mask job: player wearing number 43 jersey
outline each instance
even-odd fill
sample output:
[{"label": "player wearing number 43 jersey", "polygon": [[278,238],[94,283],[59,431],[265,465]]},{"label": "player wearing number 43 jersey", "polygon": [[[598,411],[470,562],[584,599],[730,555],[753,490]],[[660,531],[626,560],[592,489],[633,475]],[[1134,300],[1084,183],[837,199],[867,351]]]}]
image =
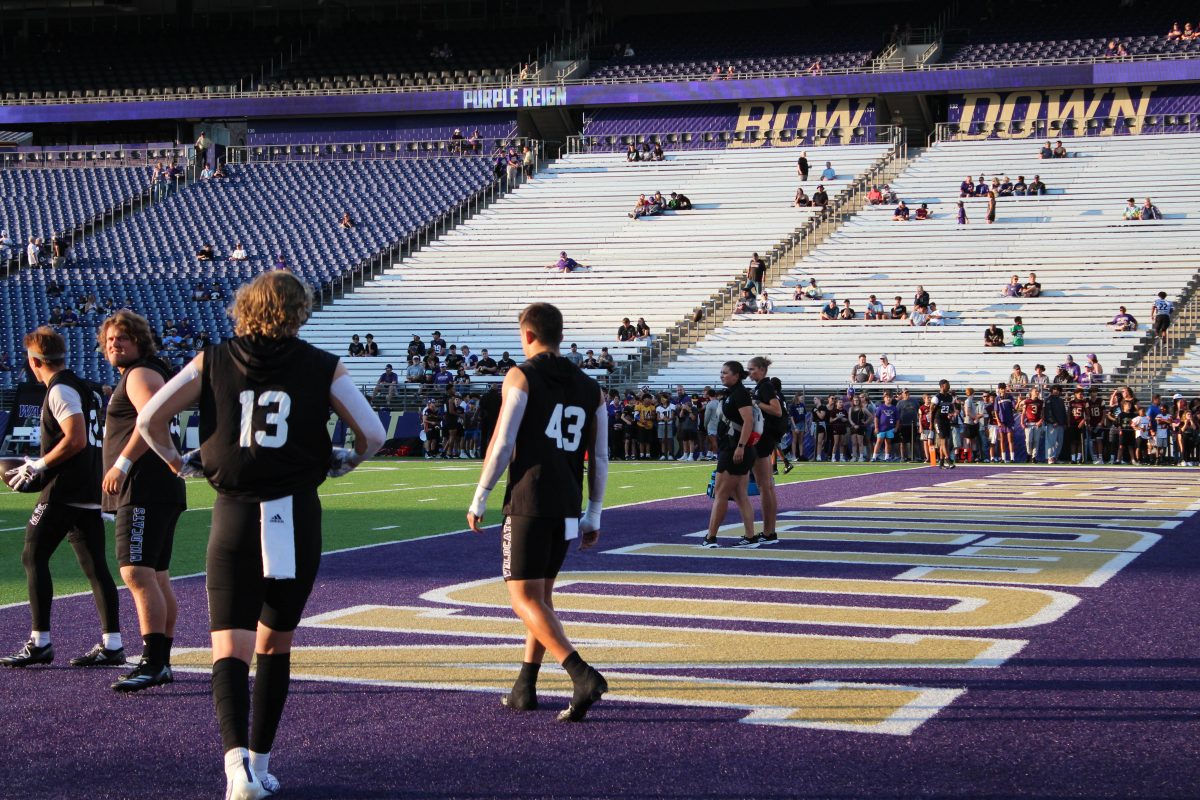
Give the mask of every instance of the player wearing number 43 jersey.
[{"label": "player wearing number 43 jersey", "polygon": [[102,641],[88,653],[69,662],[74,666],[117,666],[126,663],[119,630],[117,588],[107,565],[104,530],[100,510],[100,395],[66,367],[64,338],[50,327],[40,327],[23,338],[31,374],[48,389],[41,411],[41,456],[5,473],[5,480],[14,491],[41,492],[26,529],[22,559],[26,572],[33,625],[30,639],[17,654],[0,659],[0,663],[10,668],[52,663],[55,654],[50,639],[50,621],[53,590],[49,564],[52,556],[65,537],[70,541],[83,572],[89,580],[101,619]]},{"label": "player wearing number 43 jersey", "polygon": [[[526,361],[504,376],[500,417],[467,518],[470,529],[480,533],[489,493],[507,468],[509,473],[505,497],[502,542],[503,573],[513,609],[528,629],[522,667],[511,692],[501,700],[510,709],[523,711],[537,709],[536,678],[547,649],[570,675],[574,688],[569,706],[557,716],[560,721],[581,721],[609,687],[600,673],[584,662],[566,637],[553,609],[552,590],[572,538],[580,537],[580,550],[593,546],[599,538],[601,510],[608,468],[608,417],[604,394],[597,383],[559,353],[564,330],[561,312],[550,304],[538,303],[526,307],[518,319]],[[582,509],[584,455],[589,459],[587,509]]]},{"label": "player wearing number 43 jersey", "polygon": [[[381,423],[336,357],[297,338],[311,311],[311,289],[289,272],[266,272],[239,290],[232,308],[236,337],[200,354],[146,403],[138,417],[138,432],[177,475],[203,474],[217,491],[207,555],[207,582],[213,657],[213,696],[225,752],[228,799],[266,798],[280,790],[278,781],[269,773],[270,753],[289,688],[291,643],[318,570],[321,550],[321,509],[316,490],[327,476],[341,477],[378,450],[385,436]],[[180,456],[169,434],[170,418],[198,401],[200,408],[200,450]],[[330,405],[356,433],[356,450],[332,449],[327,427]],[[256,654],[257,668],[252,699],[249,687],[249,663]]]}]

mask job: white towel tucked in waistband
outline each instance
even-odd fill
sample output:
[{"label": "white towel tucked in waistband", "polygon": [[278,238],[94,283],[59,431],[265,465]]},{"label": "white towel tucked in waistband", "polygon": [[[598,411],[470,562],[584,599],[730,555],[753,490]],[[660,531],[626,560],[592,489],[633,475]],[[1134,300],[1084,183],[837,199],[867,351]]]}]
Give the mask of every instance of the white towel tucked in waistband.
[{"label": "white towel tucked in waistband", "polygon": [[569,517],[565,519],[565,539],[568,541],[572,540],[578,537],[579,533],[579,519]]},{"label": "white towel tucked in waistband", "polygon": [[260,502],[261,545],[264,577],[276,579],[295,579],[296,573],[295,542],[293,512],[293,498],[289,496],[273,500]]}]

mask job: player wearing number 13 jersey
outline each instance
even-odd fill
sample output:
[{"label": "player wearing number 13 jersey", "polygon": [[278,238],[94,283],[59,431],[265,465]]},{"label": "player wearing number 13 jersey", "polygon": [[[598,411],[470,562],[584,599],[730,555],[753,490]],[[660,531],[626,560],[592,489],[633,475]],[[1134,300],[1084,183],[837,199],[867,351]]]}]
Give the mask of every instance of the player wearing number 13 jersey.
[{"label": "player wearing number 13 jersey", "polygon": [[[319,568],[321,548],[321,508],[316,489],[327,477],[344,475],[377,450],[385,438],[381,423],[336,357],[297,338],[311,311],[312,291],[290,272],[276,271],[263,274],[239,290],[232,308],[236,337],[201,353],[144,405],[138,416],[138,433],[175,472],[185,476],[203,473],[217,492],[207,553],[207,583],[213,656],[212,690],[225,753],[228,798],[258,798],[277,793],[280,784],[269,772],[269,756],[289,688],[291,643]],[[171,417],[198,401],[200,409],[200,450],[180,456],[168,432]],[[356,450],[332,449],[327,429],[330,406],[356,433]],[[249,663],[256,654],[257,668],[252,699],[249,687]]]},{"label": "player wearing number 13 jersey", "polygon": [[[528,306],[518,318],[526,361],[505,375],[500,417],[467,518],[472,531],[480,532],[488,495],[507,467],[509,474],[505,497],[502,543],[503,572],[513,609],[528,629],[523,665],[512,691],[501,699],[511,710],[537,709],[536,680],[545,651],[549,651],[570,675],[574,686],[571,704],[557,717],[562,721],[580,721],[608,688],[602,675],[583,661],[568,640],[553,610],[552,589],[571,539],[581,536],[581,550],[596,544],[600,530],[600,517],[608,466],[608,414],[604,396],[597,383],[559,353],[563,332],[562,312],[550,304],[538,303]],[[584,454],[589,460],[587,510],[582,509]]]},{"label": "player wearing number 13 jersey", "polygon": [[36,491],[40,485],[41,492],[26,529],[22,560],[26,571],[32,621],[31,637],[19,653],[0,659],[0,663],[10,668],[52,663],[54,654],[50,638],[50,621],[53,590],[49,564],[52,556],[65,537],[70,541],[83,572],[89,580],[101,618],[102,642],[85,655],[71,660],[73,666],[116,666],[126,662],[119,631],[117,588],[107,565],[104,527],[101,519],[99,411],[102,403],[97,392],[66,367],[64,338],[50,327],[40,327],[24,337],[30,373],[48,389],[41,411],[40,458],[27,460],[23,466],[4,475],[13,491]]}]

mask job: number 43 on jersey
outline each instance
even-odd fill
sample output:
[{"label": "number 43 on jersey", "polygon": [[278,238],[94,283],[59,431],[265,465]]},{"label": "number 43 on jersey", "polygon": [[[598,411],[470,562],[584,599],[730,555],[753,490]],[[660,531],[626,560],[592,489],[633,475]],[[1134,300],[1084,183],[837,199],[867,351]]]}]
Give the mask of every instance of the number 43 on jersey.
[{"label": "number 43 on jersey", "polygon": [[559,402],[554,408],[550,416],[550,420],[545,430],[546,435],[553,441],[559,449],[569,452],[575,452],[581,444],[582,434],[586,419],[586,414],[583,408],[576,406],[565,406]]}]

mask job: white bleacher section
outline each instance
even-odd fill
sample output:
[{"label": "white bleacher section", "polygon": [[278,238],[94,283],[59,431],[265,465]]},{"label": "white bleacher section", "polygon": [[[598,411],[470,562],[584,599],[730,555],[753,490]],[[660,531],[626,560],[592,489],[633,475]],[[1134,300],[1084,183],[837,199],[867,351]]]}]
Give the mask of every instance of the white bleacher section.
[{"label": "white bleacher section", "polygon": [[[564,348],[576,341],[581,352],[606,346],[618,362],[636,353],[645,343],[618,343],[615,332],[623,317],[644,317],[655,334],[689,316],[706,298],[745,269],[752,252],[764,253],[803,224],[812,211],[790,205],[798,183],[795,148],[670,152],[665,162],[627,164],[621,154],[573,154],[548,165],[526,184],[359,289],[316,312],[302,335],[313,344],[344,356],[352,334],[372,333],[382,349],[379,358],[345,358],[355,382],[372,386],[387,362],[403,375],[408,341],[418,333],[426,343],[435,329],[450,343],[469,346],[476,355],[485,347],[496,360],[507,349],[516,361],[522,360],[516,321],[519,310],[532,301],[549,301],[562,308],[566,323]],[[888,145],[859,145],[808,149],[814,169],[805,188],[811,195],[825,161],[831,161],[839,177],[824,184],[831,198],[888,152]],[[627,216],[639,194],[682,192],[694,202],[695,209],[634,221]],[[563,250],[592,271],[561,274],[544,270]]]},{"label": "white bleacher section", "polygon": [[[901,383],[933,385],[943,377],[958,387],[992,385],[1007,378],[1016,363],[1032,377],[1035,363],[1043,363],[1051,377],[1068,353],[1082,365],[1087,354],[1096,353],[1103,368],[1111,374],[1129,359],[1151,321],[1150,304],[1161,289],[1177,300],[1200,264],[1200,199],[1195,177],[1200,167],[1200,137],[1170,135],[1067,140],[1074,157],[1043,161],[1038,159],[1039,140],[938,143],[912,162],[891,186],[913,210],[927,202],[935,217],[928,221],[893,222],[893,206],[870,207],[857,214],[790,271],[772,293],[778,304],[773,316],[739,315],[709,334],[699,344],[651,378],[651,384],[716,385],[721,362],[764,354],[774,360],[771,370],[788,388],[844,386],[857,355],[865,352],[878,370],[878,355],[887,353]],[[969,224],[958,227],[955,216],[960,181],[980,175],[1031,179],[1038,173],[1050,189],[1046,196],[999,198],[996,223],[986,224],[986,198],[966,199]],[[923,285],[948,319],[944,327],[911,328],[907,322],[862,320],[870,293],[890,308],[897,294],[910,309],[917,285]],[[852,321],[821,321],[822,301],[792,301],[795,284],[807,285],[810,276],[839,304],[848,297],[860,317]],[[1024,282],[1030,271],[1036,272],[1044,294],[1036,299],[1005,299],[1001,291],[1014,273]],[[1166,217],[1162,222],[1122,221],[1127,197],[1136,196],[1139,206],[1148,194]],[[1123,304],[1140,322],[1140,332],[1116,333],[1106,326]],[[1005,348],[984,348],[983,332],[994,321],[1005,332]],[[1026,333],[1024,347],[1010,346],[1013,316],[1022,316]]]},{"label": "white bleacher section", "polygon": [[1188,392],[1189,396],[1197,391],[1200,386],[1200,342],[1190,346],[1181,358],[1179,362],[1164,379],[1162,388]]}]

